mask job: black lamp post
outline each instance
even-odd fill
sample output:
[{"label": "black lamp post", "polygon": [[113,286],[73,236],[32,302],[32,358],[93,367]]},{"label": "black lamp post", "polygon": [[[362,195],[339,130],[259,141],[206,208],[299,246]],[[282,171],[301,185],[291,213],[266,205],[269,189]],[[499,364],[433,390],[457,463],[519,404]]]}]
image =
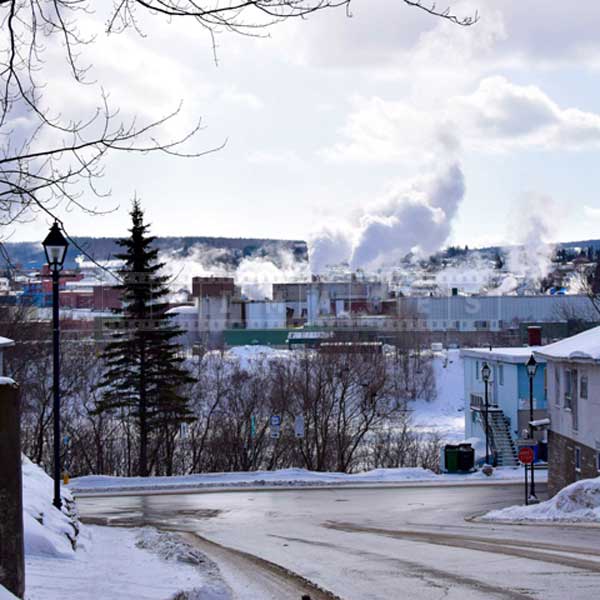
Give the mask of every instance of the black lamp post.
[{"label": "black lamp post", "polygon": [[488,387],[491,374],[491,370],[487,362],[484,362],[481,371],[482,378],[484,382],[485,398],[485,429],[486,451],[486,464],[490,464],[489,461],[489,423],[488,419],[489,407],[489,394]]},{"label": "black lamp post", "polygon": [[[533,427],[531,423],[534,419],[533,392],[533,385],[537,367],[537,363],[532,353],[526,365],[529,378],[529,397],[530,415],[529,436],[533,441]],[[536,499],[534,475],[534,463],[532,463],[530,468],[531,470],[531,483],[530,494],[533,499]]]},{"label": "black lamp post", "polygon": [[61,231],[59,224],[55,220],[46,239],[42,242],[52,277],[53,338],[53,423],[54,427],[53,438],[54,460],[54,496],[53,503],[56,508],[61,509],[60,484],[60,370],[59,345],[60,340],[59,321],[59,279],[66,255],[68,243]]}]

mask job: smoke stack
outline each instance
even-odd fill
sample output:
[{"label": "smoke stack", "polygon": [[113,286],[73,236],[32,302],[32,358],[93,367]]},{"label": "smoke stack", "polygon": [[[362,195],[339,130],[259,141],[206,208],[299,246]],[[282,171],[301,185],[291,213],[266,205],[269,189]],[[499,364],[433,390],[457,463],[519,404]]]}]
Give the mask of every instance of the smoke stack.
[{"label": "smoke stack", "polygon": [[542,342],[541,327],[539,326],[528,326],[528,346],[541,346]]}]

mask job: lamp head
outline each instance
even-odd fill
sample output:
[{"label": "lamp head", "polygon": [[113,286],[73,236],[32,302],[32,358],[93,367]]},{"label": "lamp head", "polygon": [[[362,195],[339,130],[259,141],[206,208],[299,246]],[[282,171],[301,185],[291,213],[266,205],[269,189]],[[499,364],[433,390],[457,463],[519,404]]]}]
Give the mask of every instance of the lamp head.
[{"label": "lamp head", "polygon": [[51,228],[49,233],[42,243],[48,264],[53,271],[58,271],[62,269],[66,255],[67,249],[69,245],[60,228],[58,221],[55,221]]},{"label": "lamp head", "polygon": [[537,362],[532,354],[529,359],[526,365],[527,370],[530,377],[534,377],[536,372],[537,366]]},{"label": "lamp head", "polygon": [[491,374],[491,369],[487,363],[486,361],[482,366],[481,373],[483,381],[488,382],[490,378]]}]

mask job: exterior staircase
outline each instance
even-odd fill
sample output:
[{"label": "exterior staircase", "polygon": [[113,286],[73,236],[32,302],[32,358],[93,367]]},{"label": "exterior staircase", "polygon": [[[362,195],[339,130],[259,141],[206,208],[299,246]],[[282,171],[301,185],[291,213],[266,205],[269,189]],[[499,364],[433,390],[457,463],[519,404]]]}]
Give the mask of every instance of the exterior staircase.
[{"label": "exterior staircase", "polygon": [[518,466],[518,462],[517,451],[510,432],[510,421],[501,410],[496,410],[489,411],[489,424],[493,447],[495,454],[497,466]]}]

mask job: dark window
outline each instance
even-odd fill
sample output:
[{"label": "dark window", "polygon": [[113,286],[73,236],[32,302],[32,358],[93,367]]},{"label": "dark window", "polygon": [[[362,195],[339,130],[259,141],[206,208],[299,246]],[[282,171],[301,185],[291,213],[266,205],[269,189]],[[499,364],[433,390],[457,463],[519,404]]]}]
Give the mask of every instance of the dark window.
[{"label": "dark window", "polygon": [[581,450],[578,446],[575,449],[575,467],[577,471],[581,470]]},{"label": "dark window", "polygon": [[580,396],[583,400],[588,398],[588,379],[586,375],[582,375],[580,379]]}]

